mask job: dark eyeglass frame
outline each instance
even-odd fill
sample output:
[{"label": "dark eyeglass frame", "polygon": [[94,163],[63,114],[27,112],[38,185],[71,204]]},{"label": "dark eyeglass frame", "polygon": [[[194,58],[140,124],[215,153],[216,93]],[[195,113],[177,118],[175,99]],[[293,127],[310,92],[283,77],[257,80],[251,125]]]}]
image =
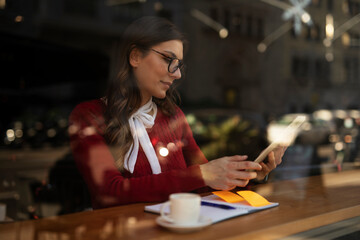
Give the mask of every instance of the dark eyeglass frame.
[{"label": "dark eyeglass frame", "polygon": [[[173,74],[174,73],[179,69],[182,70],[182,69],[184,65],[183,61],[177,58],[168,56],[154,49],[150,49],[156,53],[160,54],[161,55],[165,58],[169,60],[168,68],[168,72]],[[178,61],[178,63],[176,67],[175,67],[173,71],[170,70],[171,64],[172,64],[174,60]]]}]

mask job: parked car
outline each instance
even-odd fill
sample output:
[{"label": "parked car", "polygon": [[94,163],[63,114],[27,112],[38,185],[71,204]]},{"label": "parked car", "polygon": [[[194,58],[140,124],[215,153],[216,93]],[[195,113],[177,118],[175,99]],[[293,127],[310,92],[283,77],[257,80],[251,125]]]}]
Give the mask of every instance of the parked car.
[{"label": "parked car", "polygon": [[359,131],[360,129],[360,110],[339,110],[319,110],[313,113],[316,118],[322,119],[335,125],[336,130],[335,133],[330,136],[330,142],[333,143],[335,152],[340,156],[341,162],[352,161],[359,157],[360,153],[359,149],[360,139]]}]

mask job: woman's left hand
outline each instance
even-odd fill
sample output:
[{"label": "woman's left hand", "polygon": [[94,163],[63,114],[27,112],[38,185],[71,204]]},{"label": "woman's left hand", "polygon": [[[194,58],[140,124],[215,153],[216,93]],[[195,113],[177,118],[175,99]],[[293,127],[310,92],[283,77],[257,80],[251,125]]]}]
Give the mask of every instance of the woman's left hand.
[{"label": "woman's left hand", "polygon": [[260,181],[262,180],[273,170],[282,162],[282,158],[287,148],[287,147],[280,146],[276,148],[271,152],[268,155],[266,163],[262,162],[260,164],[262,167],[263,168],[259,171],[257,171],[257,176],[256,180]]}]

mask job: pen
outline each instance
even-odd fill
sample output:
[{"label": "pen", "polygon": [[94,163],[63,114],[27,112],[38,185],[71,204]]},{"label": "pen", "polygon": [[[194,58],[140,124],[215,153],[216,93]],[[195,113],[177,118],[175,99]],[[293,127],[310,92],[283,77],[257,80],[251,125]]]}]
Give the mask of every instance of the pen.
[{"label": "pen", "polygon": [[209,202],[201,201],[201,205],[204,206],[216,207],[219,208],[228,210],[235,209],[237,208],[230,206],[221,204],[213,203]]}]

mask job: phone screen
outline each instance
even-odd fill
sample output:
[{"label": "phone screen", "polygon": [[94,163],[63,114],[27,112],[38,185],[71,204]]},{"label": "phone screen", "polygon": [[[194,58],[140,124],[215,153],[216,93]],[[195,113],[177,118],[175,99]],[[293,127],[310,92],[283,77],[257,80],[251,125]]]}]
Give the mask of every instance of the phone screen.
[{"label": "phone screen", "polygon": [[303,123],[305,122],[306,118],[305,116],[297,116],[279,135],[277,139],[269,145],[266,149],[262,151],[259,155],[254,161],[254,162],[259,163],[263,161],[272,150],[279,146],[289,146],[294,139],[296,138],[298,130]]}]

